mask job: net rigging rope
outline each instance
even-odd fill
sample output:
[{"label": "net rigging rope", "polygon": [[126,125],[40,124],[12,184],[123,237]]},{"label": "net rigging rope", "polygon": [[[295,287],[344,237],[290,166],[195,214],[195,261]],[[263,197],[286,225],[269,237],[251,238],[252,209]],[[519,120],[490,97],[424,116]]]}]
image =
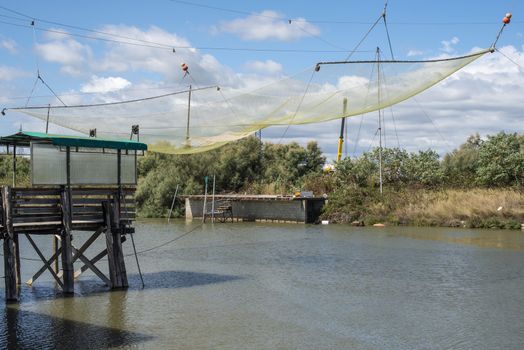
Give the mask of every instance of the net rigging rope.
[{"label": "net rigging rope", "polygon": [[49,116],[50,123],[88,134],[90,129],[96,128],[98,137],[126,138],[132,125],[140,125],[142,130],[159,131],[142,134],[142,141],[147,142],[151,151],[175,154],[187,154],[205,151],[248,136],[261,129],[275,125],[295,125],[321,122],[342,118],[342,102],[345,97],[349,102],[346,116],[350,117],[386,108],[412,97],[434,85],[492,50],[488,49],[460,57],[415,61],[399,60],[379,61],[383,75],[388,76],[388,94],[379,101],[365,97],[376,95],[380,85],[370,73],[377,66],[377,61],[357,61],[323,62],[298,74],[277,79],[267,79],[259,83],[260,87],[254,87],[252,81],[238,81],[230,87],[216,86],[192,89],[189,143],[186,137],[188,88],[180,82],[178,91],[139,99],[139,92],[127,91],[128,100],[115,102],[113,94],[84,96],[84,103],[74,106],[49,105],[12,108],[7,108],[44,120]]}]

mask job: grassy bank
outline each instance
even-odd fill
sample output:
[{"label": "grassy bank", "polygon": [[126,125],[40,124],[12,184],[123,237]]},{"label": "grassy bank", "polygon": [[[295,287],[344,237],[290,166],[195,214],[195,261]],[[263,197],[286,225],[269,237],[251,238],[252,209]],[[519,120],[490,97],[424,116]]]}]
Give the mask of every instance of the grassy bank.
[{"label": "grassy bank", "polygon": [[470,189],[460,190],[450,189],[438,190],[416,189],[405,190],[385,189],[383,196],[379,195],[377,190],[353,188],[341,194],[335,193],[326,206],[324,211],[323,218],[340,223],[349,223],[357,221],[368,226],[378,222],[394,225],[431,226],[456,227],[520,229],[524,219],[524,194],[520,191],[508,189]]}]

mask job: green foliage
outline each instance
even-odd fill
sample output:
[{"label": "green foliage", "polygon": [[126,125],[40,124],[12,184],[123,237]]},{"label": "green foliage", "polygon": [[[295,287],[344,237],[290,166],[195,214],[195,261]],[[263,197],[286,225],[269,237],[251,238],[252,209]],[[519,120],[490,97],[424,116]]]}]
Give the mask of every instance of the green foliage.
[{"label": "green foliage", "polygon": [[283,184],[285,189],[290,190],[294,187],[298,186],[304,176],[310,173],[321,173],[322,166],[325,162],[325,157],[322,156],[322,153],[316,142],[310,142],[305,149],[295,142],[288,144],[277,144],[265,143],[263,153],[263,179],[267,182],[275,182]]},{"label": "green foliage", "polygon": [[445,155],[442,164],[445,178],[448,184],[457,187],[471,187],[476,181],[476,174],[478,163],[478,159],[479,147],[482,142],[478,133],[469,137],[466,142],[457,149]]},{"label": "green foliage", "polygon": [[[253,136],[211,151],[192,155],[170,155],[149,153],[139,161],[139,184],[136,197],[140,215],[157,217],[166,215],[171,203],[176,186],[180,186],[179,194],[204,194],[204,177],[215,175],[217,193],[238,192],[248,192],[254,194],[289,194],[297,190],[309,190],[318,195],[328,194],[329,199],[322,216],[336,222],[363,221],[366,225],[381,222],[397,225],[401,224],[463,226],[479,228],[519,228],[523,216],[513,214],[506,217],[484,210],[472,210],[471,214],[459,215],[446,209],[451,204],[438,193],[451,193],[449,189],[479,186],[490,187],[511,187],[518,190],[524,183],[524,138],[513,134],[501,133],[483,140],[477,134],[470,136],[464,144],[441,159],[435,151],[428,150],[411,153],[399,148],[383,148],[382,154],[383,195],[378,192],[380,155],[378,147],[353,159],[347,158],[337,162],[334,173],[323,173],[321,169],[326,160],[316,142],[310,142],[305,148],[296,143],[284,144],[262,143]],[[182,215],[182,204],[180,200],[175,207],[175,214]],[[9,162],[0,163],[0,176],[9,166]],[[431,204],[433,209],[425,211],[423,207]],[[455,211],[459,209],[461,204],[456,203]],[[465,214],[469,210],[459,210]]]},{"label": "green foliage", "polygon": [[[16,185],[20,187],[26,187],[30,186],[30,162],[29,158],[20,156],[17,157],[16,176]],[[13,163],[12,156],[6,156],[0,156],[0,185],[12,185],[12,179]]]},{"label": "green foliage", "polygon": [[286,145],[262,144],[257,138],[251,137],[227,145],[219,149],[192,155],[170,155],[150,153],[140,159],[139,166],[139,172],[140,180],[136,195],[136,199],[141,216],[152,217],[164,216],[170,206],[177,184],[180,186],[180,194],[204,194],[204,177],[210,176],[210,187],[212,183],[211,176],[216,174],[216,193],[233,192],[238,192],[259,187],[277,182],[281,184],[282,190],[286,192],[302,185],[304,179],[308,174],[321,174],[321,168],[325,161],[320,150],[315,142],[309,143],[306,148],[302,147],[295,143]]},{"label": "green foliage", "polygon": [[408,162],[406,168],[410,184],[419,184],[425,187],[433,188],[438,186],[444,182],[444,172],[440,164],[438,153],[432,150],[427,150],[411,154]]},{"label": "green foliage", "polygon": [[476,170],[476,181],[481,185],[491,187],[518,186],[522,186],[524,182],[524,150],[522,138],[517,136],[517,134],[507,134],[502,132],[494,136],[488,136],[488,140],[481,143],[479,150],[478,167]]}]

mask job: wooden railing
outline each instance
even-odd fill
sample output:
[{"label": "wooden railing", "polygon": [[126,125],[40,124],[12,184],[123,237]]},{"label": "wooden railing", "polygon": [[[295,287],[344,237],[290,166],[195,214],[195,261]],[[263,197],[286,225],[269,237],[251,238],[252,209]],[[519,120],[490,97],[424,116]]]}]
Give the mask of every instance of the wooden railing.
[{"label": "wooden railing", "polygon": [[[12,188],[10,202],[13,228],[15,232],[49,233],[54,232],[62,226],[63,214],[61,199],[61,193],[66,190],[62,188],[41,189],[37,188]],[[136,214],[134,198],[135,188],[123,188],[121,198],[117,188],[73,188],[71,192],[72,213],[71,218],[73,230],[94,230],[104,223],[102,204],[105,201],[109,201],[119,208],[119,220],[122,225],[129,225],[135,218]]]}]

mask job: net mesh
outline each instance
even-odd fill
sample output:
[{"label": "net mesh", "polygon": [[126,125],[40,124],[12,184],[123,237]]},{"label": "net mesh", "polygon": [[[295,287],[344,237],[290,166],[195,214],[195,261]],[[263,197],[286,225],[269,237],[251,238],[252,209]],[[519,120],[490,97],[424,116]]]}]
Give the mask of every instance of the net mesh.
[{"label": "net mesh", "polygon": [[[129,137],[131,125],[140,125],[140,140],[148,143],[149,150],[163,153],[180,154],[206,151],[250,135],[260,129],[276,125],[294,125],[321,122],[344,117],[356,116],[388,107],[405,100],[429,88],[490,51],[484,50],[466,56],[428,61],[361,61],[338,63],[326,62],[295,75],[268,82],[247,92],[246,87],[192,87],[188,119],[189,90],[131,102],[93,105],[94,102],[107,102],[107,96],[91,96],[85,105],[64,107],[39,107],[19,108],[18,111],[46,121],[49,111],[49,122],[57,125],[88,134],[90,129],[97,128],[97,135],[110,138]],[[347,110],[343,111],[343,99],[348,99]]]}]

